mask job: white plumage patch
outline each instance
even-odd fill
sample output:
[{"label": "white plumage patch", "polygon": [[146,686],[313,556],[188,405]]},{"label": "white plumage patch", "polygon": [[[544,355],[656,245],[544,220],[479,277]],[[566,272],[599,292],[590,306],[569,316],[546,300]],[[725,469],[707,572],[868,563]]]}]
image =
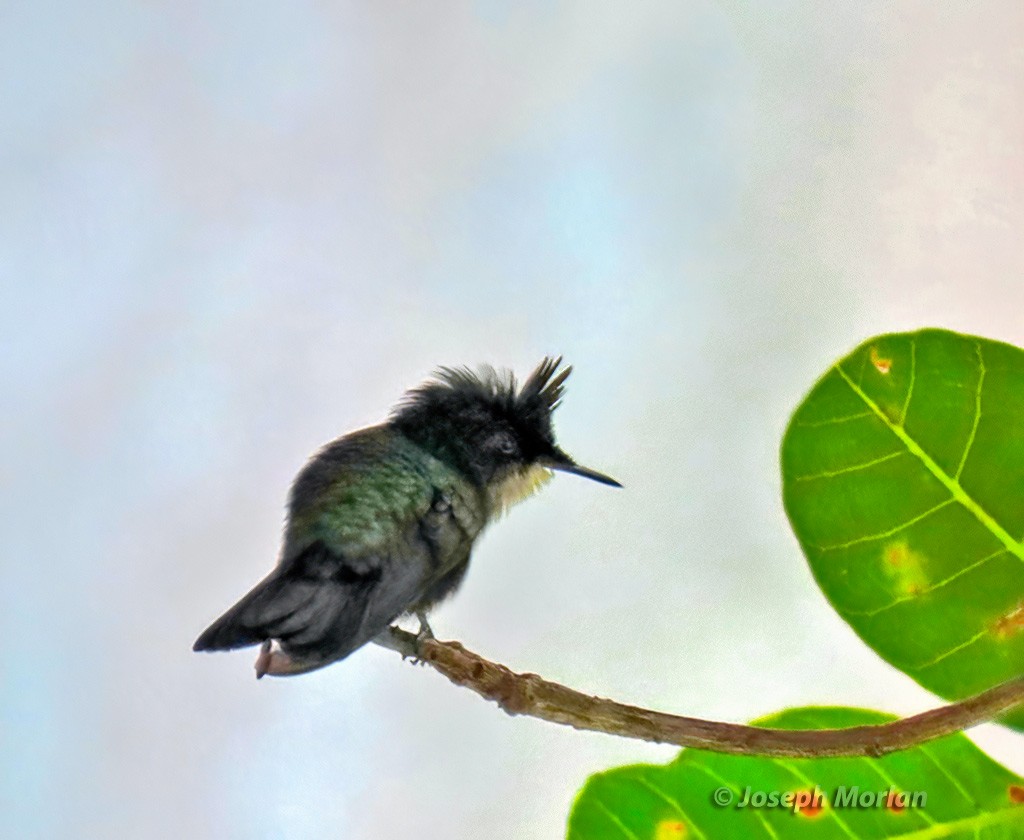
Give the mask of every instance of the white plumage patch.
[{"label": "white plumage patch", "polygon": [[553,472],[546,467],[535,465],[522,470],[517,470],[506,478],[492,485],[489,489],[490,515],[495,518],[502,515],[512,506],[538,491],[543,485],[551,479]]}]

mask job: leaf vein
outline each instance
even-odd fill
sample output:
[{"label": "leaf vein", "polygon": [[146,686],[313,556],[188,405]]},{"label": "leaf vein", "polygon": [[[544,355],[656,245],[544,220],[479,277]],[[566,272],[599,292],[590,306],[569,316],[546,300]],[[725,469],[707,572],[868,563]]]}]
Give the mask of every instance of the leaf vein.
[{"label": "leaf vein", "polygon": [[916,665],[910,666],[908,670],[926,670],[938,664],[949,657],[975,644],[990,633],[988,630],[984,629],[960,644],[940,654],[933,659]]},{"label": "leaf vein", "polygon": [[838,363],[835,368],[848,385],[889,428],[904,444],[946,488],[954,499],[959,502],[977,518],[979,522],[994,534],[1016,558],[1024,561],[1024,547],[1016,540],[972,497],[963,489],[957,480],[946,473],[903,428],[893,423],[882,410],[850,377]]},{"label": "leaf vein", "polygon": [[974,798],[967,791],[960,782],[931,751],[928,744],[923,744],[918,747],[922,754],[952,783],[955,788],[973,808],[977,809],[978,805]]},{"label": "leaf vein", "polygon": [[639,836],[630,829],[618,818],[616,814],[594,795],[593,801],[594,805],[601,811],[602,811],[612,824],[619,828],[623,835],[631,840],[641,840]]},{"label": "leaf vein", "polygon": [[[896,782],[896,780],[881,766],[879,762],[866,762],[868,768],[882,779],[882,780],[890,789],[902,792],[906,792],[905,788]],[[936,820],[923,809],[908,809],[910,813],[924,820],[927,825],[936,825]]]},{"label": "leaf vein", "polygon": [[1024,809],[1018,808],[1014,809],[1010,808],[983,813],[960,819],[938,824],[904,834],[896,835],[904,840],[929,840],[933,838],[950,837],[960,830],[974,829],[976,837],[979,828],[1006,822],[1024,822]]},{"label": "leaf vein", "polygon": [[829,418],[817,421],[797,421],[796,425],[801,427],[812,428],[844,423],[867,417],[874,416],[871,410],[850,415]]},{"label": "leaf vein", "polygon": [[[735,793],[739,794],[740,790],[737,784],[723,777],[716,773],[704,764],[691,763],[689,766],[699,770],[703,772],[721,785],[727,787]],[[771,840],[779,840],[779,836],[760,810],[752,810],[759,823],[764,829]]]},{"label": "leaf vein", "polygon": [[911,363],[910,380],[906,397],[902,407],[899,426],[905,426],[907,415],[914,389],[916,378],[916,342],[912,338],[910,342],[911,356]]},{"label": "leaf vein", "polygon": [[694,831],[697,836],[706,840],[707,836],[696,824],[693,818],[692,814],[688,813],[679,801],[670,796],[661,789],[646,779],[641,776],[635,776],[633,781],[646,788],[667,804],[672,807],[679,817],[686,819],[689,825]]},{"label": "leaf vein", "polygon": [[[813,787],[815,782],[804,774],[795,766],[791,762],[776,758],[769,758],[768,760],[785,770],[795,777],[803,784]],[[824,812],[828,817],[832,818],[848,837],[856,839],[856,835],[848,824],[837,812],[835,808],[829,807]]]},{"label": "leaf vein", "polygon": [[981,346],[979,342],[975,342],[975,348],[978,361],[978,381],[975,392],[975,407],[971,430],[963,452],[960,459],[954,478],[959,481],[975,439],[981,416],[981,402],[982,390],[986,372]]},{"label": "leaf vein", "polygon": [[876,465],[893,459],[908,454],[904,451],[898,451],[864,462],[834,470],[825,471],[818,473],[794,477],[793,481],[800,482],[809,481],[834,477],[850,473],[864,470]]},{"label": "leaf vein", "polygon": [[1007,553],[1006,548],[1002,548],[963,568],[943,579],[916,592],[896,599],[882,607],[869,610],[842,610],[845,615],[864,617],[874,617],[898,605],[932,593],[946,586],[952,582],[994,559]]},{"label": "leaf vein", "polygon": [[885,531],[861,537],[842,543],[813,547],[819,550],[825,552],[847,548],[861,543],[879,540],[895,535],[956,501],[955,499],[948,499],[900,524]]}]

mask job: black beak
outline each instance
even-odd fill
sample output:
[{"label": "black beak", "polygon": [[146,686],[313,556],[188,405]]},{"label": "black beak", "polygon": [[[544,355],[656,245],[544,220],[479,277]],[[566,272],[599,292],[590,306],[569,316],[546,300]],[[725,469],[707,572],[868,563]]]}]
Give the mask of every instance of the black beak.
[{"label": "black beak", "polygon": [[577,464],[571,457],[560,451],[556,451],[553,456],[542,461],[543,466],[553,470],[570,473],[593,480],[606,485],[622,488],[621,483],[607,475],[586,467]]}]

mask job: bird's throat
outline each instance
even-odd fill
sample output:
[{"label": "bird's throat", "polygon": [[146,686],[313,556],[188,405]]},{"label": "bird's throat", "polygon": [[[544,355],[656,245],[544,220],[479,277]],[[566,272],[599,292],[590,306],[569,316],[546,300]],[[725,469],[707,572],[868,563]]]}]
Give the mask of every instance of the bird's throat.
[{"label": "bird's throat", "polygon": [[488,489],[490,508],[490,516],[495,518],[501,515],[511,507],[539,490],[553,475],[551,470],[538,465],[534,465],[514,472],[510,475],[492,484]]}]

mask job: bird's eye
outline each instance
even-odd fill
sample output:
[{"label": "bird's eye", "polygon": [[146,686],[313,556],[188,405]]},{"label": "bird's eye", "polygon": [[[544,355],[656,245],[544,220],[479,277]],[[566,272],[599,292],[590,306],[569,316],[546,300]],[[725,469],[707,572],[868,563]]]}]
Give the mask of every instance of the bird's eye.
[{"label": "bird's eye", "polygon": [[497,450],[502,454],[509,455],[514,453],[517,449],[515,441],[511,437],[503,436],[497,440]]}]

